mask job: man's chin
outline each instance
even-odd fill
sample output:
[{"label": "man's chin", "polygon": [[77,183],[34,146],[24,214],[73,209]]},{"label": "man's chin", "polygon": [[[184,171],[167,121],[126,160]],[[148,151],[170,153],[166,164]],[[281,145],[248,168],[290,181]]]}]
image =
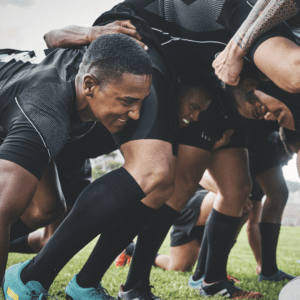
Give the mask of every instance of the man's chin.
[{"label": "man's chin", "polygon": [[109,129],[106,125],[105,127],[109,130],[110,133],[114,134],[119,132],[123,130],[124,126],[110,126]]}]

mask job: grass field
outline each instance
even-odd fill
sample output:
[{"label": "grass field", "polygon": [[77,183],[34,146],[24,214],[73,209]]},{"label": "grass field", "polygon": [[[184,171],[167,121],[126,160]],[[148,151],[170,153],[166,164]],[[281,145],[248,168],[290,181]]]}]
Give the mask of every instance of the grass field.
[{"label": "grass field", "polygon": [[[253,290],[263,293],[265,300],[273,300],[278,299],[278,294],[285,283],[268,283],[270,282],[259,283],[255,274],[255,268],[256,264],[251,250],[247,241],[245,229],[243,229],[234,248],[231,252],[228,267],[228,273],[231,274],[241,280],[240,287],[244,289]],[[201,298],[196,291],[187,286],[188,279],[192,272],[182,273],[183,272],[166,271],[153,267],[151,275],[151,284],[155,286],[153,293],[167,300],[178,299],[199,299]],[[300,276],[300,264],[296,264],[300,257],[300,227],[282,227],[281,232],[278,249],[278,267],[288,273]],[[64,299],[64,289],[67,284],[75,273],[79,271],[93,247],[96,240],[88,245],[71,260],[65,267],[56,279],[49,292],[59,299]],[[112,265],[104,277],[102,282],[104,287],[109,291],[111,295],[116,296],[120,285],[125,282],[129,267],[121,268],[117,269]],[[33,255],[10,254],[8,262],[8,267],[13,264],[29,259]],[[170,241],[168,236],[160,250],[160,254],[169,254],[169,247]],[[226,299],[222,297],[212,297],[209,299]],[[4,299],[1,294],[0,299]]]}]

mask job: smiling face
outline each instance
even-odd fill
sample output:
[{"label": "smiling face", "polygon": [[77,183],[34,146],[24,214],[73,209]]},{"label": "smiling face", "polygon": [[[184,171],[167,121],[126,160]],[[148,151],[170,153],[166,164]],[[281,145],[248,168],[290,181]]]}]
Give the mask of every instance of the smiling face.
[{"label": "smiling face", "polygon": [[212,97],[210,93],[203,88],[195,88],[186,86],[182,86],[181,92],[179,98],[179,110],[180,124],[180,128],[185,127],[191,122],[197,121],[200,113],[208,108],[209,104],[211,103]]},{"label": "smiling face", "polygon": [[232,93],[238,105],[237,109],[242,116],[246,118],[253,119],[263,119],[271,121],[277,121],[283,127],[287,128],[291,130],[295,130],[295,126],[293,116],[291,112],[286,105],[277,99],[266,94],[256,89],[258,81],[246,78],[237,89],[238,91]]},{"label": "smiling face", "polygon": [[83,79],[83,97],[77,106],[80,118],[84,121],[100,121],[110,132],[115,133],[122,130],[129,120],[135,120],[139,119],[142,100],[149,95],[151,83],[152,75],[137,75],[126,73],[124,73],[119,81],[110,81],[103,84],[99,85],[97,81],[93,75],[86,74]]}]

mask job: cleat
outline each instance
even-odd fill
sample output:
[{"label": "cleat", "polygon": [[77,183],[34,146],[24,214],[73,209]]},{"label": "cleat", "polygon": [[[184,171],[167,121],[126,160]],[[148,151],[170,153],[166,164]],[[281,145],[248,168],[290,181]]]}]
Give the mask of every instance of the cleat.
[{"label": "cleat", "polygon": [[278,270],[274,275],[270,276],[265,276],[260,273],[258,279],[259,282],[266,281],[274,281],[276,282],[286,280],[290,281],[291,280],[297,277],[292,275],[291,275],[284,272],[280,270]]},{"label": "cleat", "polygon": [[242,290],[234,285],[233,282],[227,280],[223,280],[216,283],[210,284],[206,284],[203,280],[202,284],[202,288],[203,289],[199,290],[199,294],[206,297],[219,295],[231,299],[256,299],[263,298],[263,295],[260,293],[252,291],[246,291]]},{"label": "cleat", "polygon": [[117,296],[117,300],[122,300],[120,299],[127,300],[163,300],[161,299],[156,296],[151,292],[151,288],[154,286],[150,286],[145,280],[141,280],[130,290],[126,292],[123,291],[123,285],[121,285],[120,289]]},{"label": "cleat", "polygon": [[126,254],[124,249],[124,251],[116,258],[115,263],[115,267],[125,267],[126,263],[128,265],[130,265],[130,263],[132,256]]},{"label": "cleat", "polygon": [[191,275],[188,282],[188,286],[195,289],[199,290],[202,289],[201,285],[204,279],[204,276],[197,281],[194,281],[193,276],[194,275]]},{"label": "cleat", "polygon": [[235,283],[240,283],[242,282],[235,277],[229,274],[227,274],[227,278],[229,281],[233,281]]},{"label": "cleat", "polygon": [[106,289],[100,284],[99,284],[97,288],[84,288],[80,287],[77,283],[77,275],[75,275],[72,279],[67,286],[65,290],[66,294],[66,299],[69,300],[83,300],[87,299],[92,300],[115,300],[115,298],[109,295]]},{"label": "cleat", "polygon": [[39,282],[35,281],[29,281],[26,285],[22,282],[21,277],[21,273],[24,268],[30,263],[30,260],[11,266],[5,273],[4,278],[2,283],[2,287],[5,300],[14,300],[18,299],[27,300],[47,300],[48,296],[54,299],[57,299],[52,296],[48,294],[47,290],[45,290]]}]

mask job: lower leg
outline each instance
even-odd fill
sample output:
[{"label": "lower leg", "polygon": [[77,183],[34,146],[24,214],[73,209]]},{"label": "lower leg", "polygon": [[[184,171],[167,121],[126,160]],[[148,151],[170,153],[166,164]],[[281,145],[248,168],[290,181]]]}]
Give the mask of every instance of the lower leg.
[{"label": "lower leg", "polygon": [[204,279],[206,283],[213,283],[227,278],[226,265],[227,267],[228,256],[232,246],[241,218],[228,216],[217,211],[213,209],[211,215],[211,217],[207,225],[208,252],[206,264],[205,277]]},{"label": "lower leg", "polygon": [[129,213],[121,217],[111,226],[101,233],[101,235],[94,249],[89,258],[77,276],[77,282],[82,288],[96,287],[109,267],[116,257],[137,234],[144,225],[155,210],[147,206],[141,202],[138,202],[135,206]]},{"label": "lower leg", "polygon": [[149,281],[150,274],[154,259],[170,228],[177,217],[179,213],[170,207],[168,205],[164,204],[153,214],[147,223],[139,234],[134,254],[132,260],[129,273],[127,279],[124,289],[125,291],[129,290],[137,284],[141,280]]},{"label": "lower leg", "polygon": [[264,223],[260,223],[259,226],[261,238],[262,259],[261,270],[261,274],[264,276],[271,276],[275,274],[278,270],[276,260],[276,255],[278,239],[280,230],[281,224]]},{"label": "lower leg", "polygon": [[259,228],[259,222],[261,211],[261,203],[262,202],[253,200],[252,202],[253,206],[252,210],[251,210],[247,224],[247,234],[249,243],[257,263],[256,270],[256,274],[262,273],[261,272],[261,238]]},{"label": "lower leg", "polygon": [[242,210],[251,191],[251,182],[248,171],[247,160],[247,153],[246,149],[240,148],[227,149],[217,150],[213,155],[211,163],[209,167],[209,171],[217,186],[219,192],[214,204],[214,208],[209,219],[209,221],[206,225],[208,251],[204,281],[207,283],[213,283],[227,278],[226,271],[228,256],[233,244],[241,218]]},{"label": "lower leg", "polygon": [[280,166],[277,166],[260,174],[256,179],[266,195],[267,196],[262,208],[261,218],[259,226],[261,238],[262,264],[261,274],[265,276],[273,276],[278,270],[276,260],[276,253],[278,240],[281,224],[281,220],[284,208],[286,204],[288,196],[288,192],[284,177]]},{"label": "lower leg", "polygon": [[[21,278],[25,284],[29,281],[35,280],[40,282],[45,289],[48,289],[59,272],[70,259],[80,250],[107,227],[114,222],[116,218],[129,211],[132,206],[146,196],[130,174],[125,169],[120,168],[105,175],[96,180],[87,187],[81,194],[77,200],[71,212],[56,231],[50,240],[38,255],[34,257],[28,266],[22,271]],[[98,195],[102,195],[100,200]]]}]

